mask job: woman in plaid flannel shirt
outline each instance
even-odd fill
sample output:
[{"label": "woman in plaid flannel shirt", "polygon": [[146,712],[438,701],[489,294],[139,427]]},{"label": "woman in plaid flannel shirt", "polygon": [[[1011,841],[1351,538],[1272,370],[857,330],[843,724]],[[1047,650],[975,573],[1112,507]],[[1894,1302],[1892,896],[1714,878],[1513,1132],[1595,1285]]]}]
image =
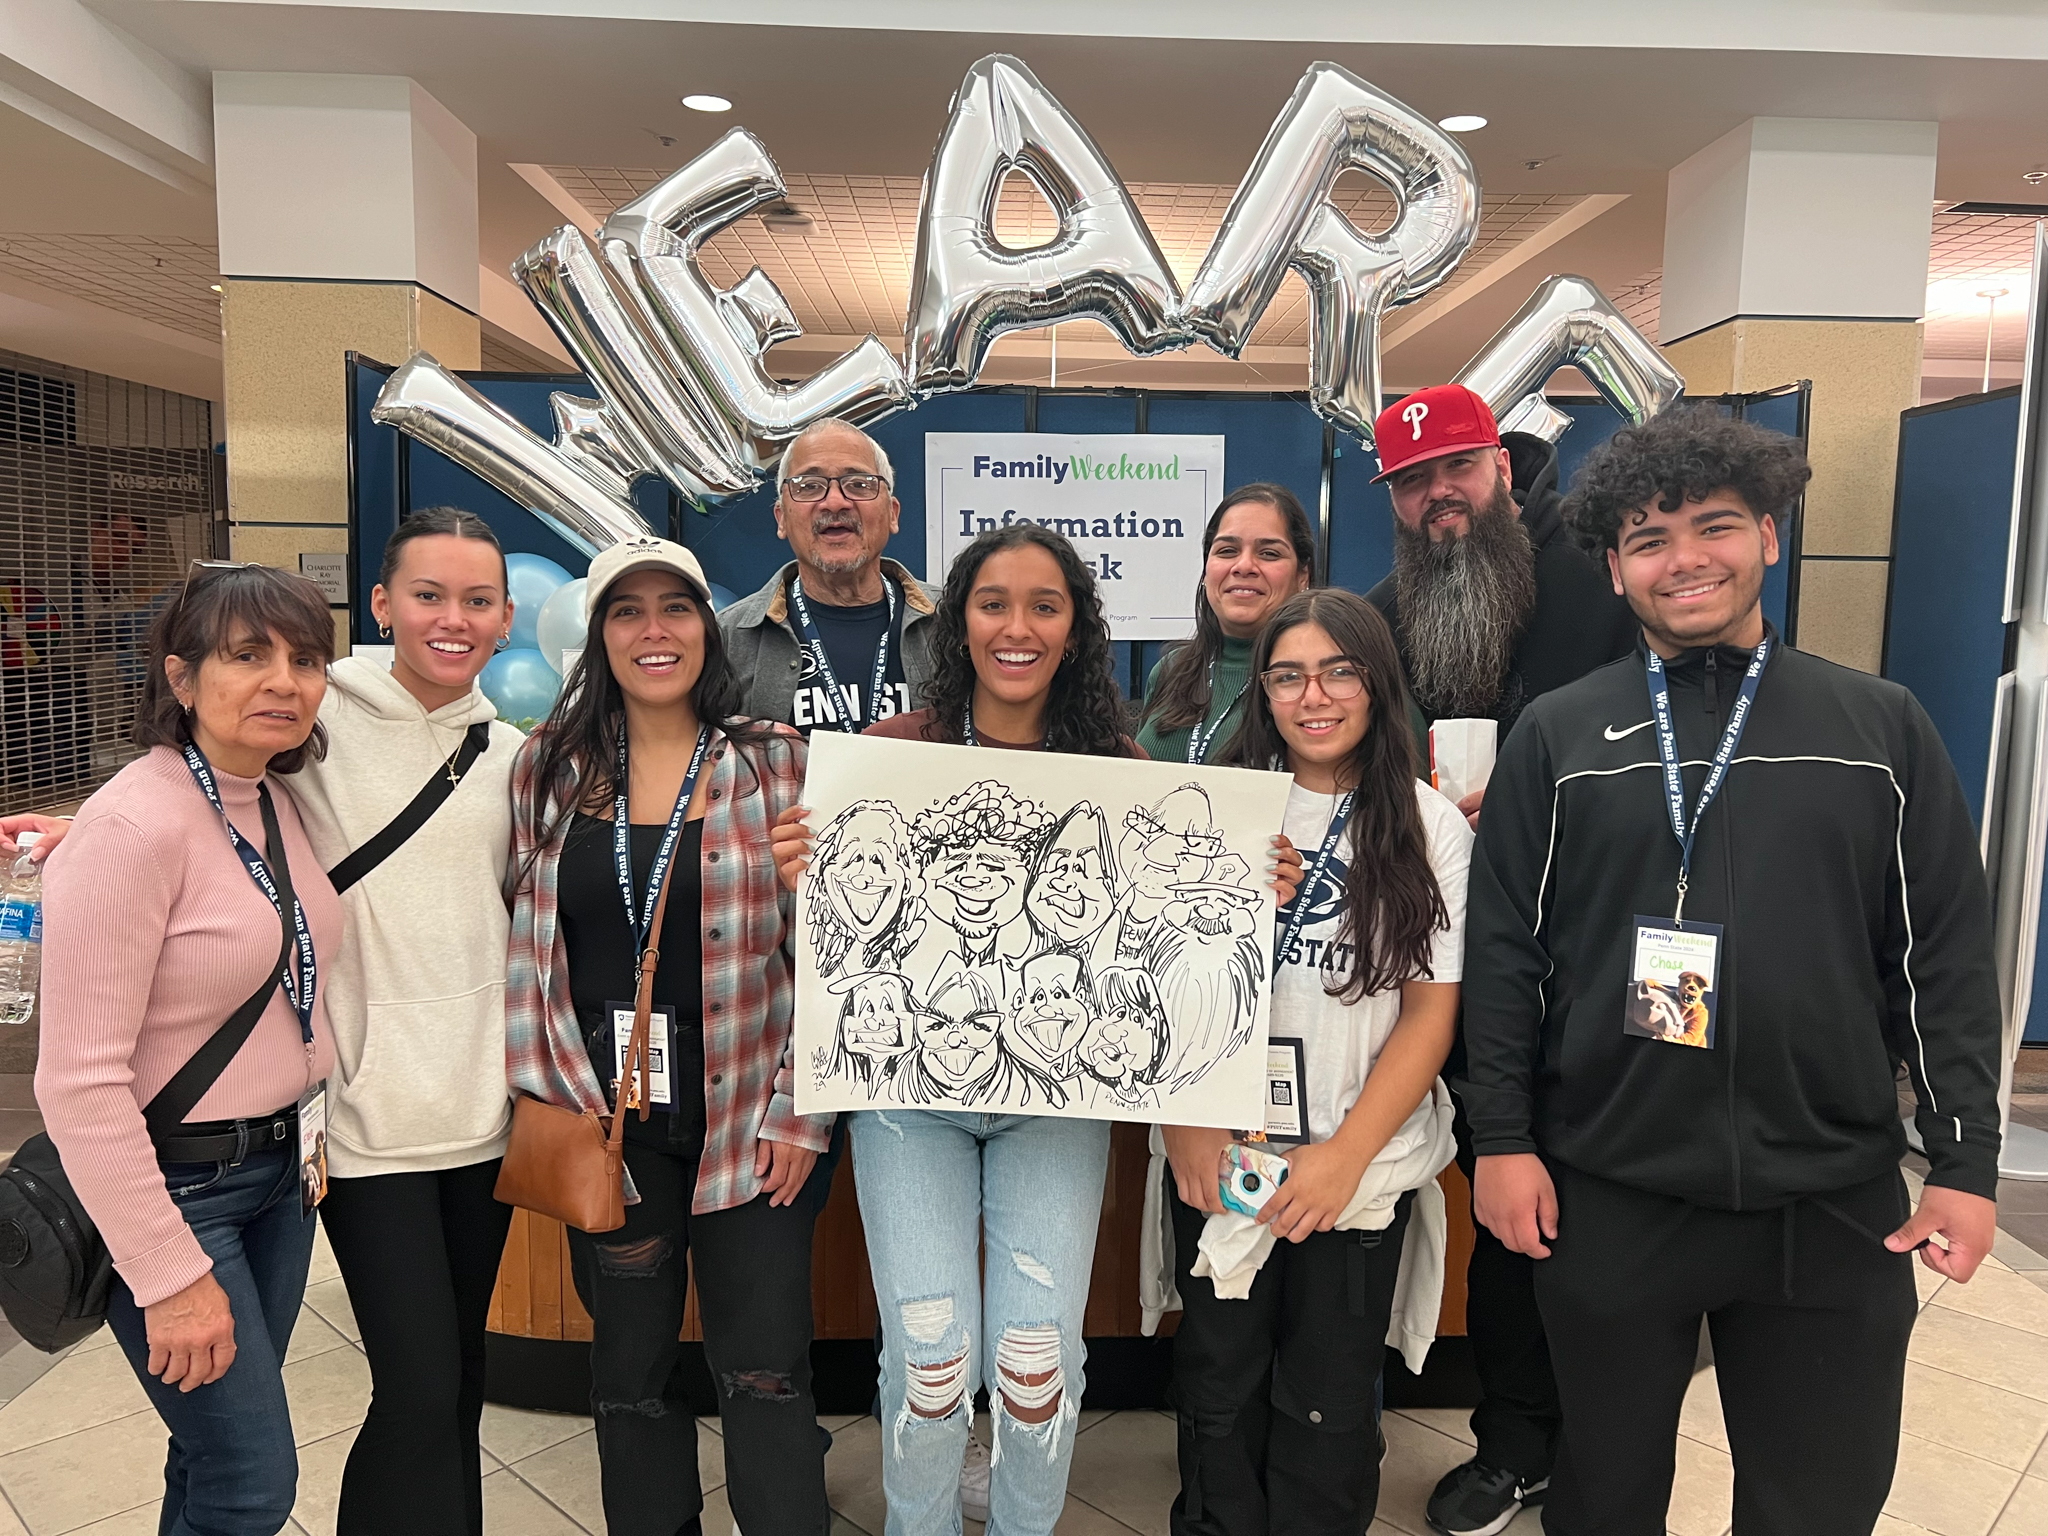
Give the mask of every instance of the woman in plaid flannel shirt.
[{"label": "woman in plaid flannel shirt", "polygon": [[[618,1536],[673,1536],[701,1511],[695,1419],[675,1369],[690,1268],[697,1279],[707,1361],[719,1382],[727,1473],[736,1523],[759,1536],[825,1536],[830,1520],[809,1370],[813,1204],[797,1201],[833,1121],[796,1116],[792,1095],[790,897],[777,883],[768,830],[801,793],[805,745],[788,727],[736,718],[741,696],[693,554],[651,537],[611,547],[591,563],[586,647],[547,723],[534,736],[515,770],[515,898],[507,996],[508,1073],[515,1089],[565,1107],[608,1114],[616,1097],[617,1041],[629,1032],[637,959],[653,903],[648,881],[662,846],[671,844],[670,887],[652,996],[668,1027],[657,1026],[652,1116],[628,1116],[624,1153],[631,1186],[625,1226],[612,1233],[569,1232],[577,1290],[593,1316],[592,1385],[607,1528]],[[613,834],[624,801],[631,896],[622,891]],[[685,820],[671,820],[687,789]]]}]

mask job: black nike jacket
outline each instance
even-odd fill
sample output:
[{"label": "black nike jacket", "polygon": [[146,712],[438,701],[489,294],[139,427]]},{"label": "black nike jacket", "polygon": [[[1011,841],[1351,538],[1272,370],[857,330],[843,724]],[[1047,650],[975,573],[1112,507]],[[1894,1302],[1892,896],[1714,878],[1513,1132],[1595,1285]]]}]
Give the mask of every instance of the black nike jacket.
[{"label": "black nike jacket", "polygon": [[[1680,855],[1667,810],[1641,650],[1533,701],[1505,743],[1488,789],[1470,876],[1462,1015],[1468,1079],[1461,1085],[1478,1155],[1542,1152],[1593,1176],[1719,1209],[1769,1208],[1865,1182],[1895,1167],[1905,1145],[1894,1092],[1896,1063],[1909,1067],[1933,1183],[1995,1198],[2001,1025],[1988,894],[1971,821],[1951,762],[1925,712],[1905,688],[1775,644],[1733,763],[1697,834],[1684,917],[1722,924],[1714,1046],[1704,1050],[1623,1033],[1637,916],[1672,917]],[[1746,650],[1691,650],[1667,665],[1689,817],[1751,656]]]}]

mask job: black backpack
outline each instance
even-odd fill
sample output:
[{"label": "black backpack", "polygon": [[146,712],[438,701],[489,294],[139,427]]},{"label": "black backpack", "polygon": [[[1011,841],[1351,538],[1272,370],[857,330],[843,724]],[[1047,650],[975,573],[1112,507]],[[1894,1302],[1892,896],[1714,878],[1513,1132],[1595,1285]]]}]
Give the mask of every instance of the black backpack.
[{"label": "black backpack", "polygon": [[[106,1246],[63,1170],[59,1153],[46,1134],[37,1134],[25,1141],[0,1179],[0,1310],[25,1341],[44,1352],[55,1352],[90,1336],[105,1322],[113,1268]],[[152,1099],[142,1113],[155,1134],[175,1129],[215,1082],[255,1028],[289,961],[293,935],[286,923],[278,964],[257,989]],[[260,792],[267,853],[287,911],[293,898],[284,847],[267,786]]]}]

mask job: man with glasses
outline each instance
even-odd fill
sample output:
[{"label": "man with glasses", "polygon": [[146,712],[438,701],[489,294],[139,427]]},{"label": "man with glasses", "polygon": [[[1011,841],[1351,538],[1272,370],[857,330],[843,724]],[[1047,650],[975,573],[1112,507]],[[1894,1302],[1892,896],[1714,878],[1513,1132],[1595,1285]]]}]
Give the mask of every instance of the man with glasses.
[{"label": "man with glasses", "polygon": [[[1556,448],[1533,435],[1501,434],[1486,401],[1463,385],[1447,384],[1416,391],[1380,413],[1374,438],[1394,511],[1394,570],[1367,597],[1388,619],[1416,707],[1420,750],[1428,761],[1427,723],[1440,718],[1492,718],[1504,740],[1529,701],[1629,653],[1636,622],[1601,570],[1563,533]],[[1539,1502],[1547,1486],[1559,1436],[1560,1413],[1546,1338],[1534,1296],[1531,1262],[1479,1228],[1467,1270],[1467,1328],[1482,1397],[1471,1418],[1477,1455],[1442,1477],[1427,1506],[1427,1521],[1444,1536],[1489,1536],[1504,1529],[1523,1505]],[[1462,1037],[1443,1072],[1454,1091],[1459,1166],[1470,1179],[1475,1164],[1461,1086],[1465,1067]],[[1458,802],[1476,829],[1484,790]]]},{"label": "man with glasses", "polygon": [[859,731],[877,720],[915,708],[930,674],[929,649],[937,593],[881,552],[898,527],[900,506],[892,491],[892,471],[885,452],[864,431],[841,419],[828,419],[811,425],[791,443],[780,464],[775,512],[778,535],[788,541],[794,555],[759,591],[729,606],[718,618],[734,665],[746,688],[743,713],[788,724],[806,735],[816,729]]}]

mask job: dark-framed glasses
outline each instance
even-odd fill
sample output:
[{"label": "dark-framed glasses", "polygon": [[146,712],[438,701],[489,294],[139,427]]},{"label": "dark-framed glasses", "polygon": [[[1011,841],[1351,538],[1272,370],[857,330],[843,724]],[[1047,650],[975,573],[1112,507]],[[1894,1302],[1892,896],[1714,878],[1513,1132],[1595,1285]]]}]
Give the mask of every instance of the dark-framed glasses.
[{"label": "dark-framed glasses", "polygon": [[1365,690],[1365,675],[1358,666],[1349,662],[1341,662],[1327,668],[1315,670],[1284,666],[1269,668],[1260,674],[1261,684],[1268,698],[1276,702],[1291,703],[1303,698],[1310,680],[1317,683],[1325,697],[1333,701],[1344,701],[1358,697]]},{"label": "dark-framed glasses", "polygon": [[887,483],[880,475],[869,473],[853,473],[836,476],[805,474],[791,476],[782,482],[783,491],[790,501],[797,503],[816,503],[825,499],[833,485],[837,484],[846,499],[853,502],[868,502],[876,499],[887,489]]}]

